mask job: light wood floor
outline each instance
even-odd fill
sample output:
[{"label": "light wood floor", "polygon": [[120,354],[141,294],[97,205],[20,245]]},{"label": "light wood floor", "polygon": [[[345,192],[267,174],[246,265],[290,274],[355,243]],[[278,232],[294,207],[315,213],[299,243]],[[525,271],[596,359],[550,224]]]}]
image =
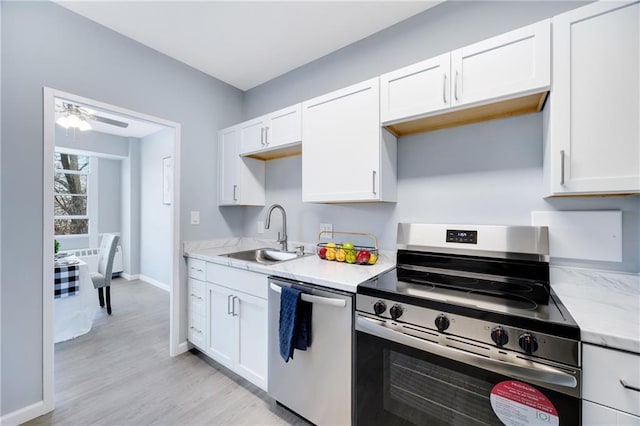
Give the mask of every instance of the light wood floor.
[{"label": "light wood floor", "polygon": [[173,358],[169,356],[169,293],[143,282],[118,279],[111,284],[113,314],[109,317],[104,309],[98,314],[91,332],[72,340],[55,344],[55,411],[28,422],[27,425],[284,425],[292,424],[309,425],[304,420],[277,404],[265,392],[194,350]]}]

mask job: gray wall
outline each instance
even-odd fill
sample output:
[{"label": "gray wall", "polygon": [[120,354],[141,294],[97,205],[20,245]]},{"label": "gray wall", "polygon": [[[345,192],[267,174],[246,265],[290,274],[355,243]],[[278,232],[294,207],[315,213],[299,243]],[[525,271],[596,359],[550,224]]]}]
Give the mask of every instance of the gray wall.
[{"label": "gray wall", "polygon": [[98,215],[98,233],[121,233],[121,201],[122,197],[121,190],[122,160],[99,158],[98,179],[98,206],[99,210]]},{"label": "gray wall", "polygon": [[[2,2],[1,45],[2,159],[1,168],[2,295],[1,306],[1,364],[0,416],[42,400],[42,267],[39,262],[44,250],[52,251],[52,245],[42,243],[42,223],[43,163],[42,90],[45,86],[181,123],[182,127],[182,182],[181,239],[197,239],[235,235],[242,227],[243,216],[237,212],[222,212],[216,208],[216,172],[215,150],[216,130],[242,120],[242,92],[50,2]],[[201,226],[189,226],[189,209],[202,211]],[[14,184],[19,175],[20,185]]]},{"label": "gray wall", "polygon": [[[291,157],[267,162],[267,205],[276,202],[287,208],[291,240],[316,241],[320,223],[333,223],[334,229],[372,232],[378,235],[382,248],[395,249],[397,222],[530,224],[531,210],[589,210],[618,209],[623,211],[623,263],[607,263],[552,260],[556,263],[630,271],[640,271],[640,197],[545,199],[542,171],[542,113],[470,125],[400,138],[398,142],[398,204],[354,204],[336,205],[302,204],[301,199],[301,157]],[[255,88],[245,93],[245,119],[253,117],[378,75],[383,73],[552,16],[582,5],[578,2],[456,2],[448,2]],[[244,233],[256,237],[256,221],[264,220],[265,208],[247,208]],[[275,238],[278,229],[272,229],[260,237]]]},{"label": "gray wall", "polygon": [[163,166],[162,159],[173,155],[174,143],[174,129],[163,130],[141,139],[141,162],[140,171],[141,175],[140,222],[140,274],[153,279],[169,287],[171,280],[172,239],[172,205],[163,204],[163,182],[162,178]]},{"label": "gray wall", "polygon": [[128,138],[94,131],[73,131],[73,129],[64,129],[56,124],[55,142],[56,146],[92,152],[97,155],[123,157],[127,157],[129,146]]},{"label": "gray wall", "polygon": [[140,273],[140,217],[141,179],[140,166],[141,146],[140,139],[134,138],[129,138],[129,154],[126,158],[122,160],[121,201],[121,228],[122,230],[120,242],[122,247],[123,261],[123,273],[130,275],[136,275]]}]

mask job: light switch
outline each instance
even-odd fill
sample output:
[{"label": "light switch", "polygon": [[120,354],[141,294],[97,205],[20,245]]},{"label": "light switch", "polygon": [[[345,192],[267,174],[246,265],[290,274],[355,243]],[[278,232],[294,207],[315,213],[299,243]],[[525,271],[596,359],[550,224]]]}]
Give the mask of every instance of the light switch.
[{"label": "light switch", "polygon": [[199,225],[200,223],[200,212],[198,211],[191,211],[190,218],[191,219],[190,221],[191,225]]}]

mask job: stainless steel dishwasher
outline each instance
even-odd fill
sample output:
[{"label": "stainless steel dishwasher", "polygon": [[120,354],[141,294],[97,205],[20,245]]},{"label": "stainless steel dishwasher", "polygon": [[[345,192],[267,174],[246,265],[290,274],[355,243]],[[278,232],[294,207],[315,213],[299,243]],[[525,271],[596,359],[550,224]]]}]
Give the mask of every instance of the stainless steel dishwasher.
[{"label": "stainless steel dishwasher", "polygon": [[[352,423],[352,390],[353,304],[353,294],[277,277],[269,277],[269,352],[268,393],[281,404],[317,425],[348,425]],[[286,364],[279,354],[279,333],[280,295],[282,287],[292,285],[308,293],[301,295],[302,300],[312,303],[311,346],[305,351],[295,350],[292,358]]]}]

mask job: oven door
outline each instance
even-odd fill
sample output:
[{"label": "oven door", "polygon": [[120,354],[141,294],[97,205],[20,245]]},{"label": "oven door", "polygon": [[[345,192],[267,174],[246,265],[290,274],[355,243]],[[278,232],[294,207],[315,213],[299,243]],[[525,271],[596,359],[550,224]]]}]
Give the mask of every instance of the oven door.
[{"label": "oven door", "polygon": [[561,369],[524,359],[520,365],[490,358],[404,333],[401,326],[391,321],[380,320],[356,313],[356,425],[384,424],[389,425],[575,425],[581,425],[580,373],[578,369]]}]

